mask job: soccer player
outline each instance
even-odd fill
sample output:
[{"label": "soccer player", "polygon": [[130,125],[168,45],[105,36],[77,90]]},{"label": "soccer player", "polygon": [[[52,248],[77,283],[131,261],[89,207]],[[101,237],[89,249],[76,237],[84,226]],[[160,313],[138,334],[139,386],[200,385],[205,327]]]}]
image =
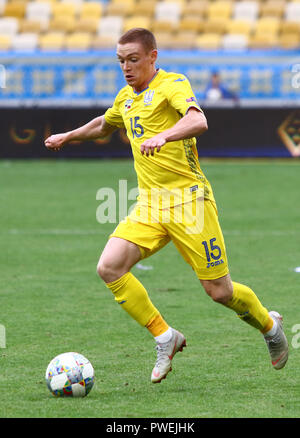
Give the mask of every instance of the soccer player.
[{"label": "soccer player", "polygon": [[238,317],[261,332],[266,342],[274,369],[282,369],[288,360],[288,343],[282,327],[282,318],[279,313],[267,310],[249,287],[232,281],[229,272],[223,235],[219,224],[216,204],[211,186],[199,166],[195,136],[199,137],[208,129],[205,116],[198,104],[187,78],[183,74],[172,73],[156,68],[157,50],[155,38],[151,32],[142,28],[134,28],[125,33],[119,40],[117,47],[117,56],[127,84],[117,95],[113,105],[102,115],[75,130],[51,136],[45,140],[45,146],[51,150],[58,150],[70,141],[77,140],[85,141],[106,136],[118,128],[125,127],[131,144],[138,181],[139,197],[134,210],[119,224],[111,235],[98,262],[97,271],[123,309],[142,326],[147,328],[156,340],[157,359],[150,380],[156,384],[166,377],[171,369],[173,356],[187,344],[184,335],[168,324],[152,302],[145,288],[131,272],[131,268],[142,259],[149,257],[172,240],[186,262],[190,264],[206,292],[213,300],[236,312]]}]

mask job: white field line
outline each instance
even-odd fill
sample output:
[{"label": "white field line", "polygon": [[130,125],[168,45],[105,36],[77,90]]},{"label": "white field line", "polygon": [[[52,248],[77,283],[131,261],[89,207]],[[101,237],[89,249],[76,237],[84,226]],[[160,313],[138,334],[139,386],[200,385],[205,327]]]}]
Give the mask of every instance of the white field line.
[{"label": "white field line", "polygon": [[254,230],[250,229],[252,230],[223,230],[223,234],[225,235],[232,236],[237,236],[254,237],[261,236],[259,237],[268,236],[280,237],[283,236],[300,236],[300,231],[298,230],[274,230],[270,229],[266,230]]},{"label": "white field line", "polygon": [[37,236],[48,235],[102,235],[109,234],[109,232],[105,231],[99,227],[99,229],[89,229],[91,230],[85,229],[35,229],[31,230],[21,229],[10,229],[5,232],[0,232],[0,234],[19,235],[33,235]]}]

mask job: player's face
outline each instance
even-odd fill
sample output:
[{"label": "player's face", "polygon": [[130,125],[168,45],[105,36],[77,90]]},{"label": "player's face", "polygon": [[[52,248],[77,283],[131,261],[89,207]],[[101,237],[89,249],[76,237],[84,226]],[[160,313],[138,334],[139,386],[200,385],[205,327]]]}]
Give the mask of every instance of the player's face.
[{"label": "player's face", "polygon": [[117,49],[117,56],[126,81],[136,92],[139,92],[146,88],[155,73],[155,63],[157,56],[157,51],[153,50],[147,53],[141,44],[133,42],[134,43],[118,44]]}]

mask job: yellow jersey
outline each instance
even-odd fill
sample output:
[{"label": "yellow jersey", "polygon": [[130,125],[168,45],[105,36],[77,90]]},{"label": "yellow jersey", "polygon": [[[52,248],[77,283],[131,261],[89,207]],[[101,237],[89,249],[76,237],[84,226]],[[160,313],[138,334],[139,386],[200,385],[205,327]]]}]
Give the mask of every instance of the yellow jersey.
[{"label": "yellow jersey", "polygon": [[138,201],[142,204],[153,205],[157,200],[157,193],[161,194],[158,201],[161,208],[182,204],[200,196],[215,201],[210,184],[204,175],[200,167],[195,138],[168,142],[161,149],[159,153],[155,152],[153,156],[143,155],[140,150],[140,145],[147,139],[151,138],[176,124],[187,112],[189,108],[194,107],[202,111],[197,101],[187,78],[183,75],[159,69],[145,90],[136,93],[132,87],[128,85],[121,89],[115,99],[113,106],[106,111],[104,116],[107,123],[113,126],[125,127],[132,148],[135,170],[137,174],[139,193]]}]

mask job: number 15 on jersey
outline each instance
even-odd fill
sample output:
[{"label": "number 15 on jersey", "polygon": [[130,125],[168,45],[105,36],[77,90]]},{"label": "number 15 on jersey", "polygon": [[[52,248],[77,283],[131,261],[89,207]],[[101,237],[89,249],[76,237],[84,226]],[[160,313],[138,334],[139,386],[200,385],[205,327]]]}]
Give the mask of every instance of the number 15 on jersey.
[{"label": "number 15 on jersey", "polygon": [[144,133],[144,129],[142,125],[138,123],[138,122],[140,118],[141,117],[138,116],[130,118],[131,130],[133,138],[138,138],[142,137]]}]

